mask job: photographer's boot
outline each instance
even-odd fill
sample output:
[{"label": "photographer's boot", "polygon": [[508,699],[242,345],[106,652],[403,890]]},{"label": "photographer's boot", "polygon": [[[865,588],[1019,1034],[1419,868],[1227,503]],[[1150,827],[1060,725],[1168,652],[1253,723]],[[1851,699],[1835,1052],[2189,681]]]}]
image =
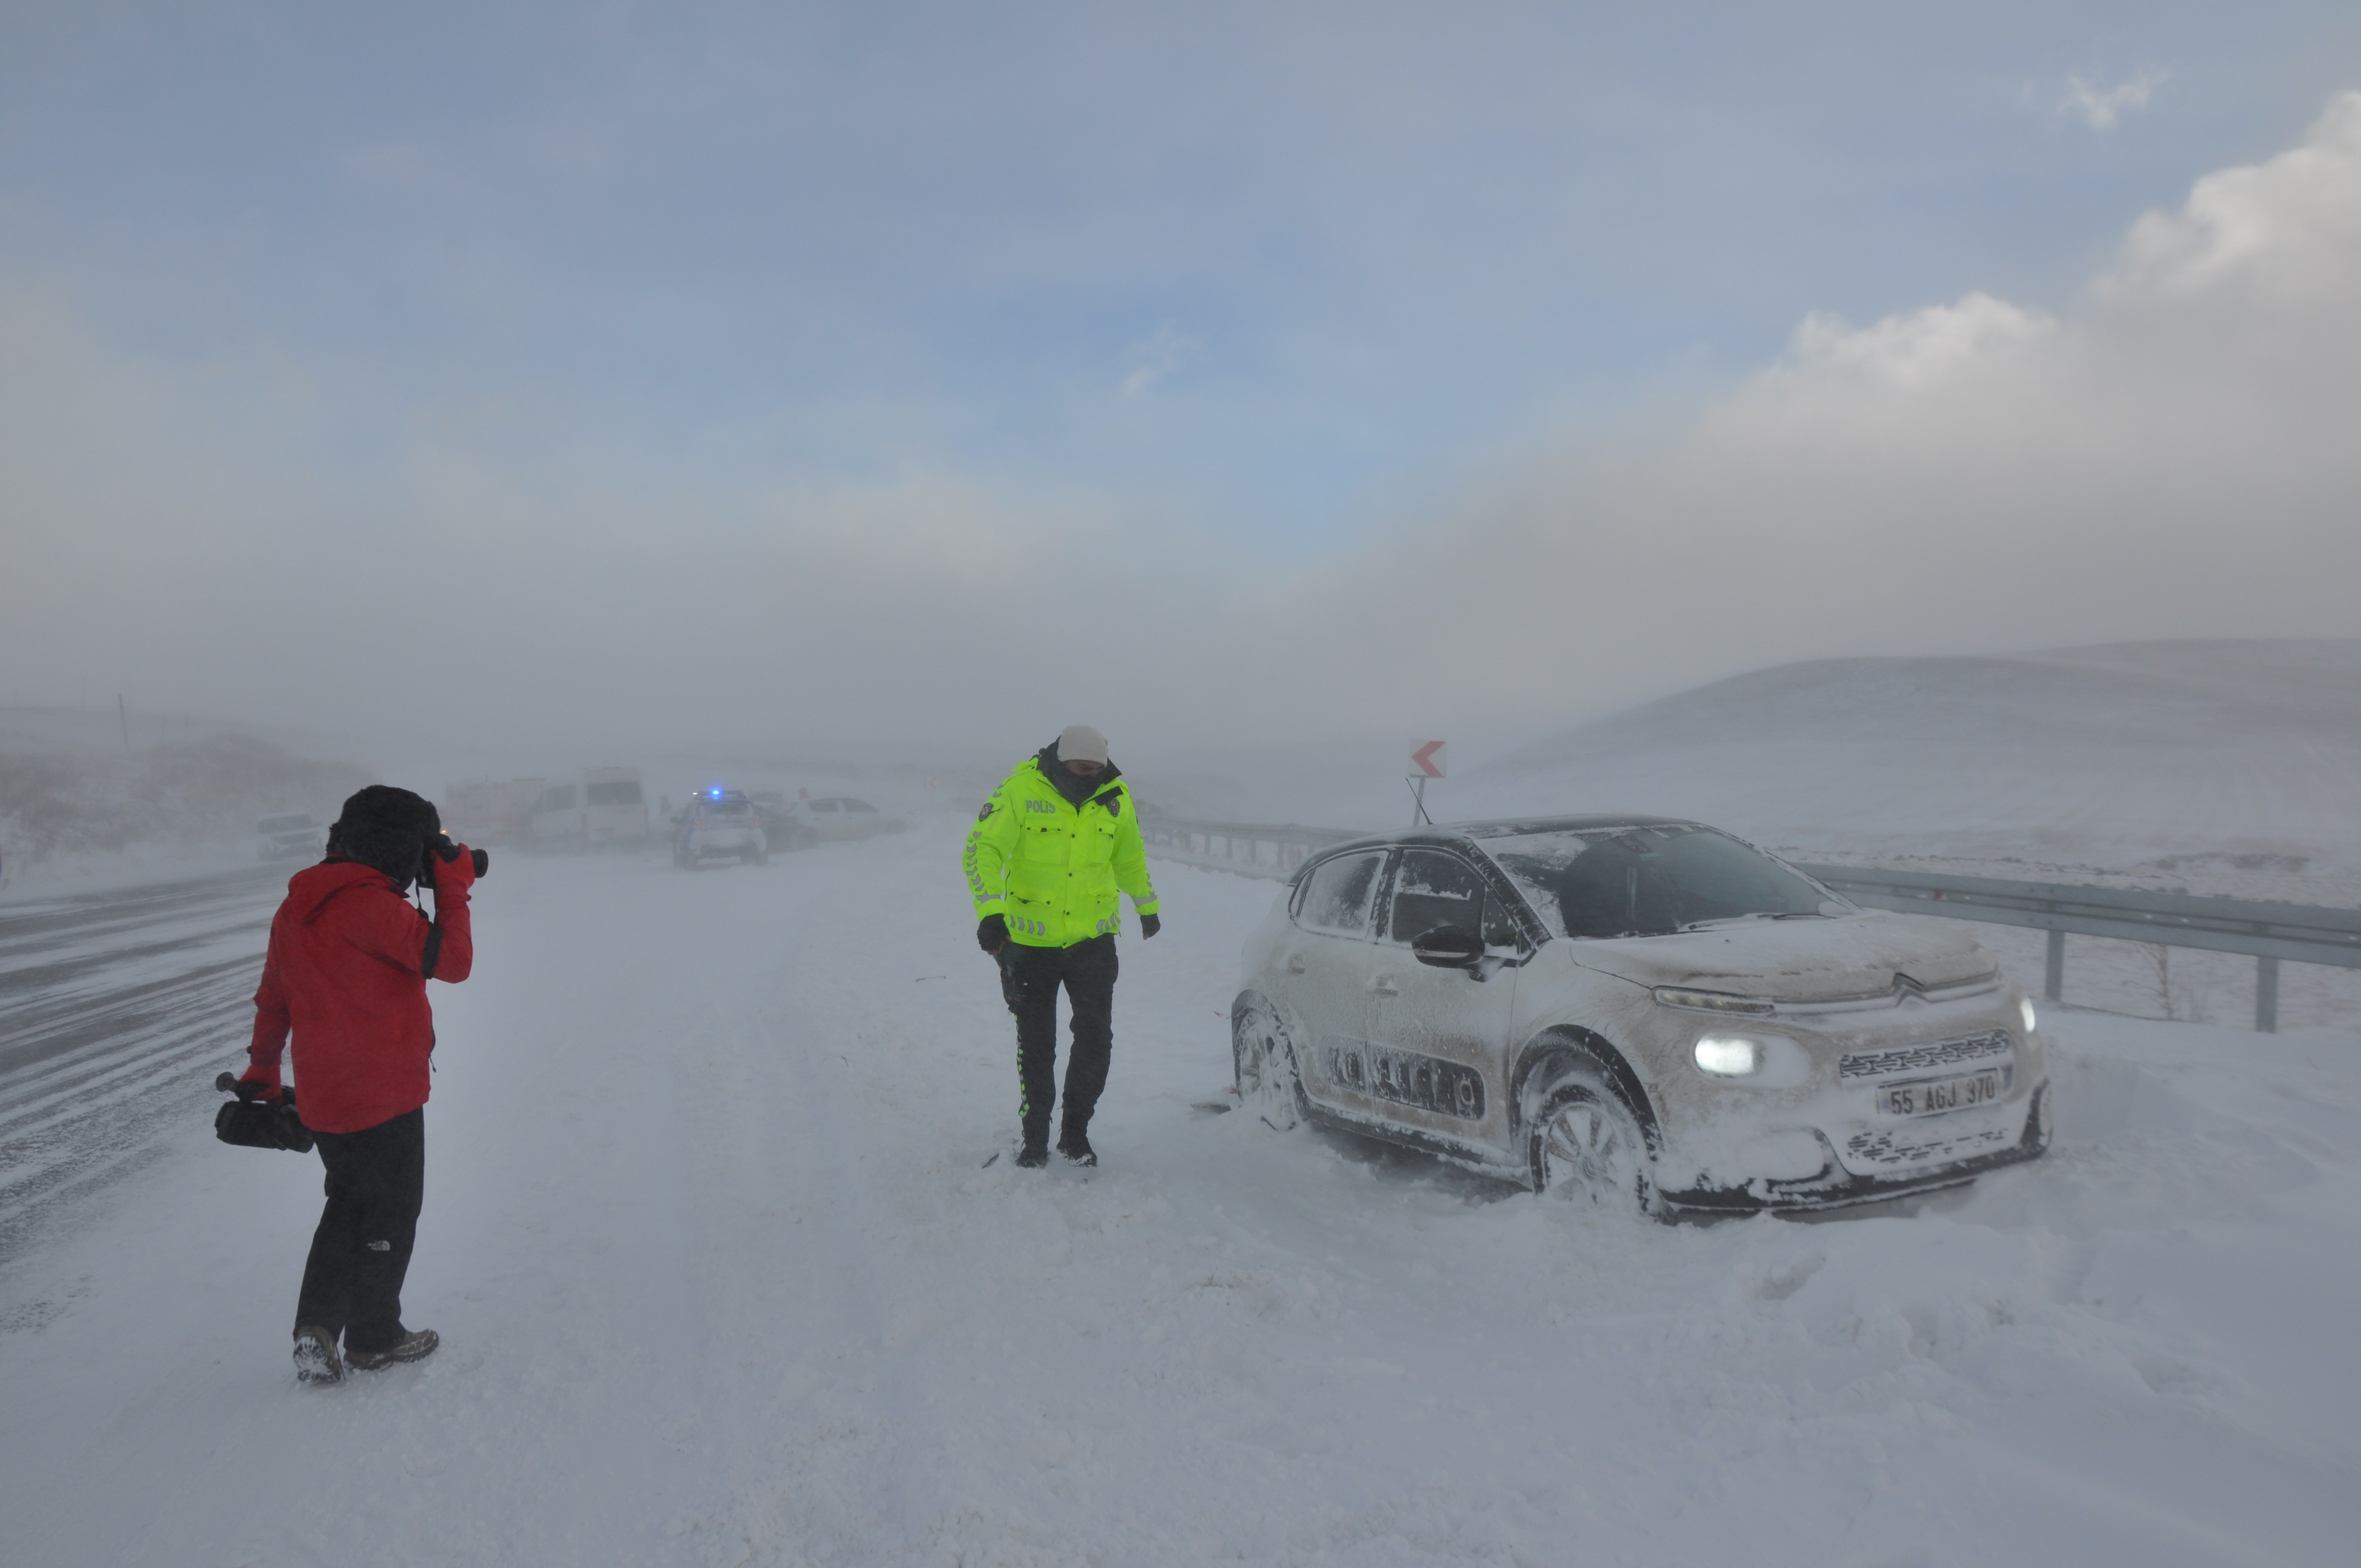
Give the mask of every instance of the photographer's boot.
[{"label": "photographer's boot", "polygon": [[307,1384],[335,1384],[344,1378],[344,1365],[338,1355],[335,1334],[330,1331],[313,1326],[302,1326],[294,1331],[293,1358],[298,1382]]},{"label": "photographer's boot", "polygon": [[348,1365],[360,1370],[378,1370],[395,1364],[419,1361],[432,1354],[439,1343],[439,1336],[431,1328],[407,1332],[400,1341],[381,1351],[369,1352],[346,1349],[346,1359]]}]

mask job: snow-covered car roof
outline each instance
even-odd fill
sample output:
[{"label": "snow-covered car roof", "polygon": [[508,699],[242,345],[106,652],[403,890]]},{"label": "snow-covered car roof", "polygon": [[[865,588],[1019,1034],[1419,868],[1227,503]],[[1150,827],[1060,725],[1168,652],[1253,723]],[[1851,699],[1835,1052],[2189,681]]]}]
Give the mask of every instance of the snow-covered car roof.
[{"label": "snow-covered car roof", "polygon": [[1591,832],[1629,828],[1705,828],[1709,826],[1685,818],[1623,813],[1616,814],[1491,819],[1440,825],[1424,825],[1367,834],[1324,847],[1307,859],[1290,882],[1300,880],[1304,872],[1337,853],[1356,850],[1396,846],[1465,847],[1490,839],[1554,832]]}]

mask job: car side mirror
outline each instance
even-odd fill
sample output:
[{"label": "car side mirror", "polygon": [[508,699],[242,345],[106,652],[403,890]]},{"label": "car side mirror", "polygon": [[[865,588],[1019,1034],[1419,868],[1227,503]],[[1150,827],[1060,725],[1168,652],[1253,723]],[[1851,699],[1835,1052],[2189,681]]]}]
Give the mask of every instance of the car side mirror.
[{"label": "car side mirror", "polygon": [[1480,935],[1469,928],[1445,926],[1433,928],[1417,936],[1411,944],[1413,956],[1422,964],[1441,968],[1472,969],[1486,953]]}]

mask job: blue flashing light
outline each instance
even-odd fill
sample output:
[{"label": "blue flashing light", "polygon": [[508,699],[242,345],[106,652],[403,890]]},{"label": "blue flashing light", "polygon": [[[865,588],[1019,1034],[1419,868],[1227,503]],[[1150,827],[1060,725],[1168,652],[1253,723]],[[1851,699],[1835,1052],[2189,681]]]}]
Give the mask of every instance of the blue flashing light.
[{"label": "blue flashing light", "polygon": [[709,793],[712,798],[719,799],[724,791],[719,788],[714,788]]}]

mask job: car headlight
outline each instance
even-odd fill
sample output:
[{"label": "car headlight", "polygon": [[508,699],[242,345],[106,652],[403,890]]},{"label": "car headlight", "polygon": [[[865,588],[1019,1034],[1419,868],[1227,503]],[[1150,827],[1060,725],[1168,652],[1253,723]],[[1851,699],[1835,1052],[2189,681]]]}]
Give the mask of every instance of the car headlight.
[{"label": "car headlight", "polygon": [[1706,1036],[1697,1041],[1693,1050],[1695,1064],[1704,1072],[1719,1077],[1742,1077],[1754,1075],[1763,1065],[1763,1047],[1753,1039],[1733,1036]]},{"label": "car headlight", "polygon": [[2035,1007],[2029,997],[2021,997],[2019,1003],[2019,1011],[2025,1033],[2029,1036],[2035,1033],[2037,1028],[2037,1015]]},{"label": "car headlight", "polygon": [[1771,999],[1669,986],[1653,987],[1653,995],[1660,1004],[1694,1011],[1748,1015],[1768,1015],[1774,1011]]}]

